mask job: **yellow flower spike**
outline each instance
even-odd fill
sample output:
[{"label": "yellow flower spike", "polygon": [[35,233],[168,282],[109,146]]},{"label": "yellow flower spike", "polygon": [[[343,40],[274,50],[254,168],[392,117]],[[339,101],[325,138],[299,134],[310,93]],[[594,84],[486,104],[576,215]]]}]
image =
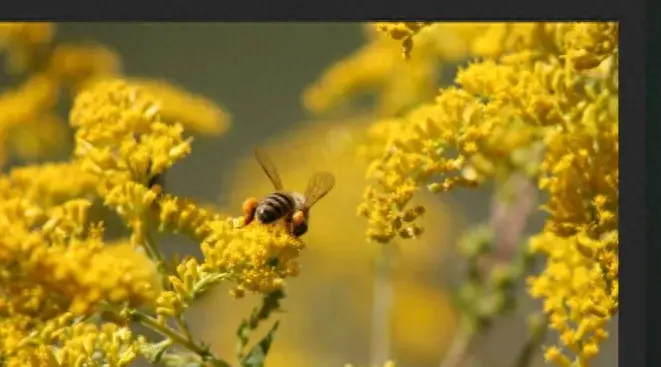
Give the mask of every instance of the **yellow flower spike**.
[{"label": "yellow flower spike", "polygon": [[10,152],[22,161],[29,161],[44,160],[56,155],[61,154],[69,150],[70,146],[70,142],[69,131],[64,121],[61,117],[50,110],[44,111],[35,111],[34,115],[31,119],[13,127],[7,132],[5,144],[7,152]]},{"label": "yellow flower spike", "polygon": [[105,199],[105,205],[109,206],[116,210],[118,213],[129,221],[136,218],[142,217],[144,213],[151,209],[153,204],[157,201],[158,194],[142,185],[132,182],[127,182],[122,185],[114,187],[111,191],[106,194]]},{"label": "yellow flower spike", "polygon": [[9,72],[16,74],[23,72],[27,69],[34,65],[38,55],[37,50],[51,42],[55,28],[55,24],[46,22],[0,22],[0,46],[8,52],[9,59],[8,66]]},{"label": "yellow flower spike", "polygon": [[88,356],[92,355],[94,352],[96,339],[96,335],[92,334],[88,334],[84,336],[82,341],[83,349]]},{"label": "yellow flower spike", "polygon": [[0,139],[5,140],[12,137],[15,133],[14,129],[20,129],[23,125],[30,124],[35,121],[44,116],[44,113],[52,108],[56,102],[58,97],[58,91],[56,83],[45,75],[35,74],[26,80],[16,88],[3,92],[0,96],[0,129]]},{"label": "yellow flower spike", "polygon": [[184,296],[188,294],[190,289],[191,288],[187,287],[185,283],[177,277],[172,276],[169,278],[174,291],[177,293]]},{"label": "yellow flower spike", "polygon": [[112,51],[100,45],[84,45],[61,43],[56,46],[52,52],[47,69],[47,73],[72,84],[77,87],[84,83],[97,78],[105,78],[116,75],[120,72],[120,61],[118,56]]},{"label": "yellow flower spike", "polygon": [[184,307],[183,299],[177,294],[186,295],[186,290],[183,290],[183,293],[175,293],[180,290],[176,288],[175,292],[169,291],[163,291],[157,300],[156,312],[159,317],[159,322],[165,324],[165,320],[170,317],[177,317],[181,315],[183,311]]},{"label": "yellow flower spike", "polygon": [[116,180],[121,174],[128,174],[134,181],[145,184],[151,175],[162,173],[176,162],[189,154],[191,139],[184,139],[182,125],[175,123],[165,123],[160,113],[159,101],[138,86],[120,79],[101,81],[91,84],[77,96],[70,114],[70,125],[77,129],[75,155],[81,160],[81,164],[107,180]]},{"label": "yellow flower spike", "polygon": [[174,122],[178,122],[187,128],[204,135],[211,135],[215,136],[224,134],[229,128],[231,119],[228,112],[215,105],[213,102],[201,96],[187,93],[176,86],[159,81],[143,79],[132,79],[128,81],[133,83],[143,89],[158,102],[161,109],[160,113],[166,121]]},{"label": "yellow flower spike", "polygon": [[80,165],[73,163],[50,163],[41,165],[33,165],[13,168],[8,175],[11,184],[15,189],[20,190],[22,196],[38,203],[44,208],[48,208],[60,204],[69,199],[94,196],[96,192],[96,187],[100,181],[95,175],[85,172]]},{"label": "yellow flower spike", "polygon": [[588,342],[583,346],[581,354],[579,358],[582,364],[584,365],[588,365],[591,359],[592,360],[599,352],[599,348],[597,343],[595,342]]},{"label": "yellow flower spike", "polygon": [[283,225],[267,226],[254,222],[247,226],[238,228],[233,225],[233,218],[224,220],[219,219],[212,221],[209,225],[211,231],[210,235],[204,240],[202,247],[206,264],[221,273],[227,273],[238,286],[248,291],[266,293],[280,288],[285,277],[297,273],[298,263],[296,259],[299,253],[305,246],[303,242],[289,234]]},{"label": "yellow flower spike", "polygon": [[217,217],[217,214],[203,207],[201,207],[189,200],[179,198],[169,195],[165,195],[159,203],[160,230],[170,230],[176,233],[182,233],[187,235],[196,240],[202,240],[209,234],[210,230],[208,226],[209,222]]},{"label": "yellow flower spike", "polygon": [[[4,245],[3,251],[11,255],[7,259],[18,263],[26,280],[47,287],[52,293],[73,301],[69,307],[77,313],[85,313],[91,310],[101,298],[110,299],[119,303],[127,302],[138,305],[148,302],[155,297],[153,267],[146,266],[149,262],[146,258],[138,256],[133,258],[125,256],[117,257],[110,251],[106,251],[98,235],[98,229],[86,235],[82,228],[87,227],[83,221],[89,203],[80,200],[66,203],[62,206],[53,209],[53,215],[43,222],[51,227],[45,228],[14,221],[14,231],[1,230],[9,236],[23,236],[23,245],[10,247],[5,239],[0,240]],[[71,237],[66,233],[75,233],[77,237]],[[20,279],[9,280],[14,283]],[[61,307],[67,307],[65,302]],[[5,261],[4,255],[0,260]]]},{"label": "yellow flower spike", "polygon": [[4,45],[13,42],[23,42],[35,44],[45,44],[51,41],[54,32],[55,24],[48,22],[0,22],[0,43]]},{"label": "yellow flower spike", "polygon": [[[550,197],[544,208],[550,214],[543,232],[530,241],[530,250],[547,255],[547,269],[530,283],[531,294],[544,299],[545,309],[566,340],[577,348],[593,334],[602,333],[602,327],[612,314],[603,310],[617,310],[617,240],[604,239],[617,231],[618,209],[618,114],[617,107],[618,24],[613,22],[549,23],[522,22],[518,23],[484,23],[464,39],[475,56],[484,56],[458,72],[454,86],[442,89],[435,100],[423,105],[418,100],[409,111],[374,122],[366,135],[370,139],[359,152],[370,161],[367,176],[372,182],[368,184],[357,212],[368,219],[367,238],[387,242],[399,235],[405,237],[415,235],[416,223],[404,224],[403,217],[416,217],[405,206],[417,188],[425,186],[437,193],[461,186],[473,187],[489,179],[500,180],[516,172],[525,172]],[[377,53],[380,37],[372,35],[367,45],[351,57],[333,66],[309,92],[307,102],[317,102],[314,107],[325,110],[337,101],[351,97],[357,86],[370,86],[370,82],[394,79],[400,69],[383,51],[373,70],[354,78],[351,73]],[[405,23],[387,23],[379,27],[393,38],[409,42],[419,27],[407,28]],[[414,37],[423,41],[420,55],[425,55],[433,37],[443,41],[442,24],[431,24]],[[589,306],[605,317],[585,313]],[[573,362],[559,357],[555,360],[562,365]],[[572,357],[578,358],[581,351],[577,349]],[[551,246],[554,241],[563,244]]]},{"label": "yellow flower spike", "polygon": [[433,96],[437,74],[440,69],[438,61],[433,52],[433,45],[422,42],[416,46],[416,50],[409,60],[402,57],[402,45],[386,36],[381,35],[372,39],[364,46],[345,59],[327,69],[319,79],[305,90],[302,97],[304,106],[313,113],[321,114],[341,105],[349,99],[366,91],[374,91],[378,92],[379,112],[385,117],[391,117]]},{"label": "yellow flower spike", "polygon": [[552,346],[552,347],[547,348],[544,354],[544,360],[555,363],[557,366],[566,367],[571,366],[571,361],[565,356],[562,353],[557,347]]},{"label": "yellow flower spike", "polygon": [[619,23],[615,22],[590,22],[588,23],[577,23],[565,34],[562,45],[567,55],[567,60],[571,66],[579,70],[597,67],[606,58],[618,52]]},{"label": "yellow flower spike", "polygon": [[56,354],[60,363],[66,363],[65,360],[75,365],[76,363],[85,364],[102,365],[106,364],[113,365],[118,365],[120,360],[124,363],[132,362],[131,356],[136,359],[137,355],[136,352],[140,346],[144,344],[144,339],[140,338],[134,338],[129,329],[117,327],[116,325],[106,323],[99,326],[92,324],[77,324],[70,328],[63,328],[71,335],[62,335],[58,338],[61,345]]}]

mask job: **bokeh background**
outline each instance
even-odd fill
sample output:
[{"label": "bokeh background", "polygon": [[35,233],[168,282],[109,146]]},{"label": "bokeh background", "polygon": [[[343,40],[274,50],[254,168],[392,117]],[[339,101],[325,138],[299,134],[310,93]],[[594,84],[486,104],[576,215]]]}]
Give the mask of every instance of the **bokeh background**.
[{"label": "bokeh background", "polygon": [[[345,148],[354,143],[355,132],[361,129],[369,116],[320,120],[312,117],[302,107],[301,94],[328,66],[363,44],[363,31],[359,23],[59,23],[55,40],[99,42],[121,55],[123,72],[129,76],[164,79],[207,97],[227,108],[232,114],[232,125],[228,133],[218,138],[195,137],[192,155],[168,172],[166,186],[168,191],[208,203],[229,214],[239,214],[241,202],[247,197],[265,195],[271,186],[250,154],[254,146],[267,147],[279,165],[285,185],[302,191],[309,175],[316,169],[330,169],[336,173],[338,180],[335,190],[314,209],[300,277],[290,281],[281,328],[267,363],[269,367],[337,367],[349,362],[364,366],[369,360],[373,259],[377,249],[364,241],[364,221],[355,214],[365,184],[363,180],[365,166],[347,154]],[[427,232],[421,240],[405,242],[400,250],[394,284],[395,294],[392,328],[392,356],[399,366],[414,367],[438,366],[457,326],[448,291],[460,269],[452,259],[457,238],[467,226],[487,220],[491,193],[486,189],[481,191],[458,191],[450,195],[422,197],[430,211],[425,216]],[[228,296],[226,289],[216,289],[188,313],[195,333],[223,355],[233,355],[236,327],[258,300],[254,298],[235,300]],[[517,351],[526,339],[525,315],[540,306],[528,298],[521,287],[519,309],[515,313],[500,320],[477,349],[477,366],[509,367]],[[617,320],[613,321],[611,334],[594,366],[617,366]],[[166,249],[169,253],[200,254],[195,245],[180,238],[167,238]],[[543,217],[537,216],[529,221],[529,234],[539,231]],[[533,366],[543,366],[542,357],[538,355]],[[452,80],[452,73],[445,72],[444,81]]]}]

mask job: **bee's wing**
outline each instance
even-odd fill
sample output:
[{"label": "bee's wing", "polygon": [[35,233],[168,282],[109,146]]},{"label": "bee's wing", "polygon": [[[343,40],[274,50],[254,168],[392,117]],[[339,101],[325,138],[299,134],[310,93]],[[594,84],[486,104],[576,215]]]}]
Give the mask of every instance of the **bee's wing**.
[{"label": "bee's wing", "polygon": [[258,162],[273,184],[276,190],[280,191],[283,190],[282,182],[275,165],[266,153],[262,150],[258,148],[254,149],[255,156]]},{"label": "bee's wing", "polygon": [[329,172],[316,172],[310,179],[304,195],[305,195],[306,201],[305,205],[308,209],[313,206],[316,202],[326,195],[334,186],[335,182],[335,179],[333,174]]}]

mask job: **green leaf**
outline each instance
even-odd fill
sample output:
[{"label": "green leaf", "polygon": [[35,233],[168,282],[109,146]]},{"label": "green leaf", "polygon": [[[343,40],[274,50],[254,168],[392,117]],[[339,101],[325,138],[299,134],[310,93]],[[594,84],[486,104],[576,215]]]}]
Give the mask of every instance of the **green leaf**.
[{"label": "green leaf", "polygon": [[269,318],[271,314],[280,310],[280,301],[286,296],[283,290],[278,290],[268,294],[263,297],[261,305],[253,309],[249,318],[243,319],[236,331],[237,338],[236,353],[239,360],[244,359],[244,350],[249,340],[250,333],[258,328],[261,323]]},{"label": "green leaf", "polygon": [[144,347],[141,352],[149,361],[149,362],[153,364],[160,363],[162,358],[165,353],[170,347],[172,344],[172,340],[167,339],[160,342],[153,344],[148,345]]},{"label": "green leaf", "polygon": [[279,321],[276,321],[264,338],[251,349],[241,363],[245,367],[261,367],[264,365],[264,361],[269,351],[277,330],[279,326]]},{"label": "green leaf", "polygon": [[247,345],[249,338],[250,331],[251,331],[248,319],[244,319],[240,324],[237,330],[236,334],[238,338],[236,348],[236,354],[240,360],[243,356],[243,348]]}]

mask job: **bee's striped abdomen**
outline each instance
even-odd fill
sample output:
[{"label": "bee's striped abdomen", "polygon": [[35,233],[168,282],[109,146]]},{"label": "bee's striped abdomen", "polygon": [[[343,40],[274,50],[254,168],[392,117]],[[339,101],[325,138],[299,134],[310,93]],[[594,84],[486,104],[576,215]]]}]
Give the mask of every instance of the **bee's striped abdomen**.
[{"label": "bee's striped abdomen", "polygon": [[296,203],[294,199],[287,193],[277,192],[269,195],[260,202],[256,210],[256,216],[260,222],[267,224],[275,221],[290,213],[295,209]]}]

